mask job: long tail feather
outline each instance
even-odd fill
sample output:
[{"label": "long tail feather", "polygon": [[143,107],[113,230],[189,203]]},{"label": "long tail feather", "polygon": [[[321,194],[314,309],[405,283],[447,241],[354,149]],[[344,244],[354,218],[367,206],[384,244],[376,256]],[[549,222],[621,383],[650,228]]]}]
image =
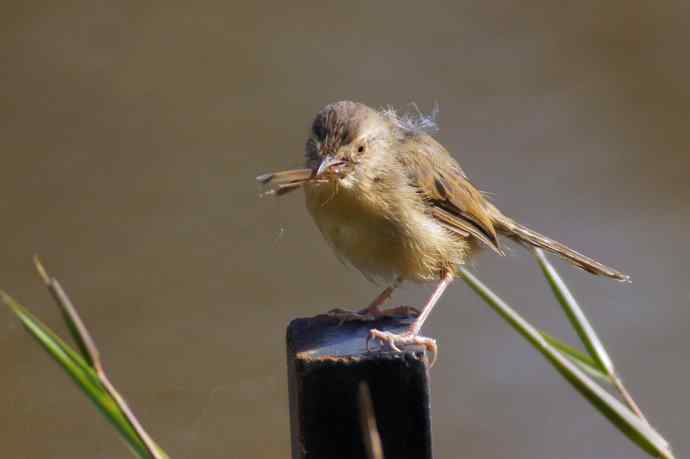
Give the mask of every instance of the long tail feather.
[{"label": "long tail feather", "polygon": [[561,243],[545,236],[525,226],[520,224],[505,216],[492,205],[490,204],[492,216],[499,232],[508,237],[520,242],[544,249],[560,256],[579,268],[596,275],[606,276],[624,282],[629,282],[631,277],[613,268],[607,266],[572,249]]}]

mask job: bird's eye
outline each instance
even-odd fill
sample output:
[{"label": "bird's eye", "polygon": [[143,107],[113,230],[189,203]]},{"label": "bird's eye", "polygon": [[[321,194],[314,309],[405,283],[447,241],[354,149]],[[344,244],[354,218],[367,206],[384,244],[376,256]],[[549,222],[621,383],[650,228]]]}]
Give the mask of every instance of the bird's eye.
[{"label": "bird's eye", "polygon": [[365,147],[363,146],[359,146],[357,151],[360,153],[364,152]]}]

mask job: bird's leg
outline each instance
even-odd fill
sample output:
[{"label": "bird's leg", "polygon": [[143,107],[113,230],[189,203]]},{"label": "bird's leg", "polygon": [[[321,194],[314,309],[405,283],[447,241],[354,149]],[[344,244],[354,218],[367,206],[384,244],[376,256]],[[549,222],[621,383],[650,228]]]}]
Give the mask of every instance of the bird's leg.
[{"label": "bird's leg", "polygon": [[415,308],[408,306],[397,306],[392,308],[384,309],[381,308],[390,298],[395,289],[402,283],[402,278],[397,278],[392,285],[385,289],[372,301],[368,307],[360,311],[359,314],[376,317],[416,317],[420,315],[420,312]]},{"label": "bird's leg", "polygon": [[388,344],[394,350],[400,352],[400,346],[415,345],[424,346],[431,355],[431,366],[435,362],[438,350],[435,340],[430,338],[424,337],[419,335],[419,331],[447,287],[453,279],[453,275],[448,272],[444,272],[441,280],[420,314],[407,330],[400,334],[396,334],[375,329],[370,330],[367,340],[367,348],[369,351],[369,342],[373,340]]},{"label": "bird's leg", "polygon": [[388,301],[399,284],[398,279],[391,285],[386,288],[370,303],[368,307],[358,312],[360,314],[374,316],[378,316],[382,315],[383,311],[380,307]]},{"label": "bird's leg", "polygon": [[335,309],[328,312],[329,316],[337,318],[342,322],[353,321],[372,321],[382,317],[415,317],[420,315],[419,311],[414,308],[407,306],[399,306],[394,308],[386,309],[381,308],[390,298],[395,289],[402,283],[402,279],[398,278],[393,283],[382,291],[366,308],[356,312],[340,309]]}]

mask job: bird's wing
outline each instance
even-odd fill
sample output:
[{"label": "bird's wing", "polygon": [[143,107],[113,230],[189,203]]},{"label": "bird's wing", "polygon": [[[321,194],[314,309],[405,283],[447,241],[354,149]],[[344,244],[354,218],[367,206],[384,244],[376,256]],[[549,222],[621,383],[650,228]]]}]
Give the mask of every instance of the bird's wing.
[{"label": "bird's wing", "polygon": [[398,158],[407,174],[411,184],[430,206],[430,214],[449,230],[463,237],[473,236],[499,254],[503,255],[492,220],[484,204],[485,200],[478,189],[473,186],[458,164],[443,147],[430,136],[425,134],[413,136],[404,141]]}]

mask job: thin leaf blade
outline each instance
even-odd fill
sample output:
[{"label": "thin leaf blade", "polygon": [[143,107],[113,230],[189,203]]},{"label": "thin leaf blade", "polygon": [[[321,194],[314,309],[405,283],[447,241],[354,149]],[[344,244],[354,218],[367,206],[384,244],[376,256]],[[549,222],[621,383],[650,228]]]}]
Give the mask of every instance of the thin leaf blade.
[{"label": "thin leaf blade", "polygon": [[588,319],[580,307],[574,296],[541,249],[535,248],[534,251],[539,264],[549,284],[554,295],[562,307],[568,319],[572,325],[583,344],[602,371],[610,375],[614,375],[614,368],[612,360]]},{"label": "thin leaf blade", "polygon": [[539,331],[547,342],[562,354],[576,364],[588,374],[593,377],[610,384],[612,383],[609,376],[601,370],[595,361],[590,356],[579,350],[556,338],[543,331]]},{"label": "thin leaf blade", "polygon": [[62,316],[65,323],[84,360],[86,361],[92,369],[94,366],[94,360],[90,353],[88,348],[79,331],[79,324],[75,323],[67,309],[62,305],[71,304],[69,299],[57,280],[49,276],[38,255],[34,255],[34,262],[35,268],[39,276],[46,286],[58,305]]},{"label": "thin leaf blade", "polygon": [[641,448],[651,455],[669,458],[673,457],[667,441],[650,426],[614,397],[598,385],[590,378],[575,364],[565,357],[545,339],[537,329],[524,319],[499,297],[464,268],[460,268],[460,273],[467,284],[496,312],[533,345],[575,389],[589,401],[595,408],[612,422],[620,431]]},{"label": "thin leaf blade", "polygon": [[36,339],[39,343],[48,353],[63,369],[75,383],[88,397],[111,424],[115,426],[132,449],[141,459],[152,459],[144,445],[115,402],[106,391],[91,368],[86,362],[81,355],[72,349],[53,332],[24,307],[6,293],[0,291],[0,297],[11,309],[31,336]]}]

